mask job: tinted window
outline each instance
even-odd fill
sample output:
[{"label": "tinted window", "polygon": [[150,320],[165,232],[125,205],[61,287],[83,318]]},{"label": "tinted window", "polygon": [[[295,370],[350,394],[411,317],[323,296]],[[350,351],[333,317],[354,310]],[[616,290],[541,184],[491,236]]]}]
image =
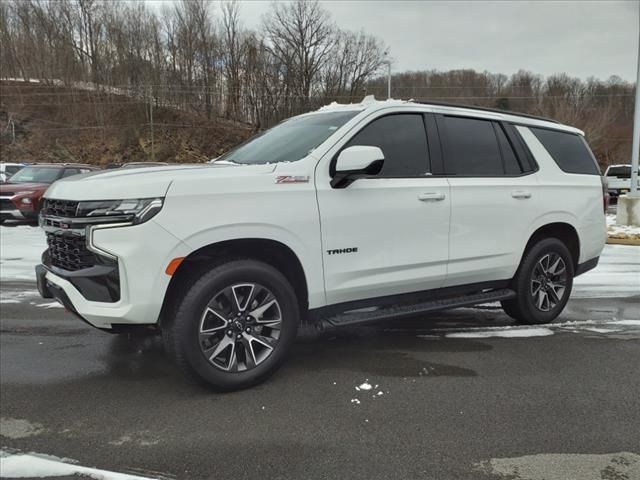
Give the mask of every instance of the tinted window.
[{"label": "tinted window", "polygon": [[376,146],[381,149],[385,157],[380,176],[410,176],[423,175],[429,171],[428,162],[428,146],[422,114],[398,114],[396,115],[389,115],[375,120],[369,124],[349,141],[346,147],[355,145]]},{"label": "tinted window", "polygon": [[7,174],[11,175],[14,174],[23,168],[22,166],[6,166],[5,169]]},{"label": "tinted window", "polygon": [[607,171],[607,176],[629,179],[631,178],[631,166],[611,166]]},{"label": "tinted window", "polygon": [[444,137],[445,143],[446,167],[448,171],[463,176],[502,176],[504,173],[500,151],[496,135],[491,121],[461,117],[445,116],[444,121],[446,133]]},{"label": "tinted window", "polygon": [[495,130],[502,155],[504,164],[504,170],[507,175],[518,175],[523,172],[515,152],[504,131],[501,125],[496,123],[495,126]]},{"label": "tinted window", "polygon": [[599,175],[600,173],[594,157],[586,143],[580,135],[558,131],[529,127],[534,134],[562,170],[568,173],[587,174]]},{"label": "tinted window", "polygon": [[302,159],[331,136],[336,130],[360,112],[355,110],[353,111],[341,112],[321,113],[291,118],[257,136],[215,160],[245,164],[260,164],[282,162],[292,162]]},{"label": "tinted window", "polygon": [[61,171],[61,168],[51,167],[25,167],[11,177],[10,182],[13,183],[26,183],[30,182],[41,183],[51,183],[57,179]]},{"label": "tinted window", "polygon": [[65,169],[64,174],[63,172],[62,178],[71,176],[79,174],[80,172],[79,170],[74,168],[75,169]]}]

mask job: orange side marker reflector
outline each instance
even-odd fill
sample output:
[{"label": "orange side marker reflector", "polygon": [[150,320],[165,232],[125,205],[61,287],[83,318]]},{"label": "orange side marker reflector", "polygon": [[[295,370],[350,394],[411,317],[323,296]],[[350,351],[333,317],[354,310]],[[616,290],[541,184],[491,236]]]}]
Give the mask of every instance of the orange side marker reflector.
[{"label": "orange side marker reflector", "polygon": [[178,257],[171,260],[171,261],[168,265],[165,271],[166,275],[173,276],[185,258],[186,257]]}]

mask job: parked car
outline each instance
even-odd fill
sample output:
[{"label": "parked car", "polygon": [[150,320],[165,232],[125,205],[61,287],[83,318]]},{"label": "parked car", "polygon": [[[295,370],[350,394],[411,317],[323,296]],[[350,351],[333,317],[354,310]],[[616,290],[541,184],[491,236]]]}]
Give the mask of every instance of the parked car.
[{"label": "parked car", "polygon": [[97,169],[93,166],[81,164],[38,164],[26,166],[10,177],[9,181],[0,186],[0,223],[7,219],[36,220],[41,207],[41,198],[49,186],[57,180]]},{"label": "parked car", "polygon": [[4,183],[14,174],[23,168],[26,164],[20,163],[0,162],[0,183]]},{"label": "parked car", "polygon": [[594,157],[580,130],[545,119],[477,108],[366,99],[360,104],[328,107],[287,120],[209,164],[128,172],[112,171],[77,182],[72,178],[57,182],[48,190],[41,218],[49,246],[36,270],[40,294],[45,298],[56,298],[70,311],[93,326],[114,333],[153,328],[161,330],[168,350],[186,375],[221,391],[252,386],[270,376],[286,358],[300,324],[335,326],[357,324],[500,300],[505,312],[519,322],[530,324],[550,323],[563,311],[571,292],[574,277],[596,267],[606,239],[603,182]]},{"label": "parked car", "polygon": [[[606,169],[605,174],[608,192],[612,199],[617,199],[618,196],[623,195],[629,192],[631,188],[631,164],[620,164],[618,165],[611,165]],[[638,181],[638,187],[640,187],[640,178]]]}]

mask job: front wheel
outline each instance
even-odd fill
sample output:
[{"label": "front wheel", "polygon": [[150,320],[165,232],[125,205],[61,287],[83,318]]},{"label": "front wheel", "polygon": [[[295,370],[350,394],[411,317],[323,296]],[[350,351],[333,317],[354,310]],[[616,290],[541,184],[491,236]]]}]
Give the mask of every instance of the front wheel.
[{"label": "front wheel", "polygon": [[299,320],[299,307],[293,288],[281,273],[269,265],[253,260],[234,260],[215,267],[195,281],[181,301],[173,321],[167,328],[165,338],[170,344],[168,350],[172,352],[178,365],[188,377],[206,384],[216,390],[229,391],[246,388],[259,383],[274,373],[284,360],[295,339]]},{"label": "front wheel", "polygon": [[516,297],[502,302],[503,309],[507,314],[521,323],[530,324],[540,324],[552,322],[563,310],[570,296],[574,274],[573,261],[569,251],[563,242],[555,238],[546,238],[538,242],[526,252],[513,281],[513,286],[516,292]]}]

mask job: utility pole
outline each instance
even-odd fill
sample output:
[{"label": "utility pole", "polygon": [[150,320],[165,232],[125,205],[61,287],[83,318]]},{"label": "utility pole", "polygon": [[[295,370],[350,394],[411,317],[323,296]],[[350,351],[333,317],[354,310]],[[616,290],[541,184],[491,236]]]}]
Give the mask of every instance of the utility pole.
[{"label": "utility pole", "polygon": [[391,64],[390,60],[387,60],[388,73],[387,92],[387,99],[391,99]]},{"label": "utility pole", "polygon": [[640,226],[640,192],[638,192],[638,174],[640,150],[640,9],[639,7],[638,18],[638,41],[636,90],[635,94],[634,121],[632,145],[631,172],[631,177],[630,194],[619,196],[616,217],[616,223],[622,225],[629,225]]},{"label": "utility pole", "polygon": [[148,89],[149,106],[150,128],[151,150],[151,160],[155,162],[154,134],[154,130],[153,109],[153,101],[152,90],[150,86]]},{"label": "utility pole", "polygon": [[638,187],[638,174],[640,151],[640,7],[639,10],[639,17],[638,28],[639,26],[638,43],[637,74],[635,93],[634,122],[632,145],[632,156],[631,161],[632,165],[631,172],[631,191],[630,195],[635,197],[639,196]]}]

